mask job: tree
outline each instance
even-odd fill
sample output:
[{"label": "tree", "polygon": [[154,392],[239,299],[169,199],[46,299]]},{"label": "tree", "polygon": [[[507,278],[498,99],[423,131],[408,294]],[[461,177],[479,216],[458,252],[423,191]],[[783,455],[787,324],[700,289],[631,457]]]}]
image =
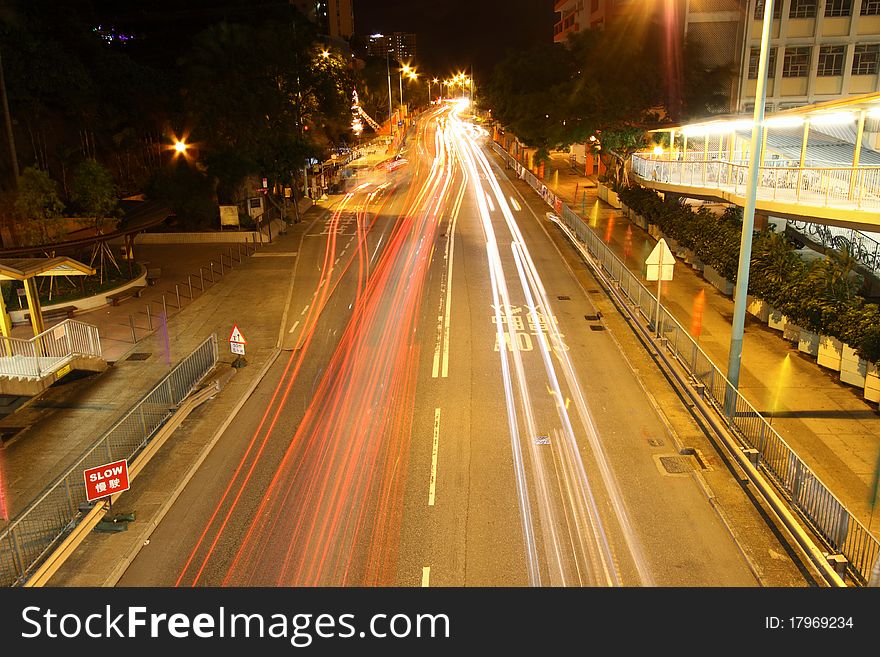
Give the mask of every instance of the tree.
[{"label": "tree", "polygon": [[64,205],[59,197],[56,183],[46,172],[33,167],[26,167],[18,181],[18,191],[15,202],[15,209],[24,221],[20,225],[21,231],[28,242],[37,244],[49,241],[49,227],[52,220],[60,217],[64,209]]},{"label": "tree", "polygon": [[101,229],[104,219],[112,216],[117,206],[116,187],[112,176],[108,170],[94,159],[83,160],[75,169],[71,192],[72,199],[79,207],[82,212],[94,218],[96,231]]}]

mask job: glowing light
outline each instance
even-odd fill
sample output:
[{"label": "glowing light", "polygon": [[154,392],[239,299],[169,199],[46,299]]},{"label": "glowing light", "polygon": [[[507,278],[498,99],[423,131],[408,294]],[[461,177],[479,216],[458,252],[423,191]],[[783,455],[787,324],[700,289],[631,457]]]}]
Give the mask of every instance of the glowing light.
[{"label": "glowing light", "polygon": [[780,116],[778,117],[773,117],[765,120],[764,126],[768,127],[785,128],[798,127],[802,126],[804,122],[804,118],[801,116]]},{"label": "glowing light", "polygon": [[[654,146],[653,153],[656,156],[662,156],[664,152],[663,146]],[[591,141],[595,139],[591,137]]]},{"label": "glowing light", "polygon": [[188,147],[185,142],[180,140],[176,140],[174,144],[174,149],[178,154],[182,154],[186,151]]},{"label": "glowing light", "polygon": [[328,59],[330,55],[329,51],[325,50],[324,49],[321,53],[322,57],[326,59],[327,57]]},{"label": "glowing light", "polygon": [[846,124],[854,122],[854,115],[849,112],[841,112],[837,113],[828,113],[811,115],[810,120],[811,124],[825,126]]}]

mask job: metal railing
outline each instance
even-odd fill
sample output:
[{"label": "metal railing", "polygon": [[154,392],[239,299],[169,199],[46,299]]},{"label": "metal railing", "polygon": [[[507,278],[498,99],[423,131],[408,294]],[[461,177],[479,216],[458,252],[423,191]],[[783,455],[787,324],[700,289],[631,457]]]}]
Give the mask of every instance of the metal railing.
[{"label": "metal railing", "polygon": [[[757,200],[781,201],[826,207],[833,206],[849,209],[869,209],[880,208],[880,167],[856,167],[831,166],[817,167],[779,166],[760,166]],[[711,188],[731,192],[735,195],[745,195],[748,162],[732,162],[722,159],[677,160],[645,153],[632,154],[632,171],[644,181],[686,186]]]},{"label": "metal railing", "polygon": [[[849,511],[773,428],[767,420],[746,400],[671,313],[661,305],[658,326],[662,344],[685,369],[702,396],[716,409],[728,428],[740,440],[742,447],[757,450],[759,467],[805,521],[825,542],[830,549],[846,557],[848,574],[858,583],[865,584],[880,553],[880,543]],[[578,238],[648,325],[654,325],[657,308],[657,299],[613,252],[582,218],[496,143],[494,148],[516,172],[552,206],[561,220]],[[735,399],[734,413],[726,412],[725,399]]]},{"label": "metal railing", "polygon": [[880,242],[874,237],[858,230],[820,224],[803,221],[787,220],[786,226],[799,233],[809,240],[818,244],[823,247],[847,251],[859,264],[876,273],[880,273]]},{"label": "metal railing", "polygon": [[99,334],[97,327],[70,318],[56,325],[29,339],[0,336],[0,377],[38,379],[56,370],[74,358],[82,356],[103,357]]},{"label": "metal railing", "polygon": [[211,335],[177,365],[148,393],[122,416],[104,435],[44,491],[0,533],[0,585],[7,586],[23,583],[39,564],[76,525],[89,508],[86,499],[83,470],[123,458],[133,460],[150,441],[159,429],[173,413],[176,407],[216,365],[218,358],[217,335]]}]

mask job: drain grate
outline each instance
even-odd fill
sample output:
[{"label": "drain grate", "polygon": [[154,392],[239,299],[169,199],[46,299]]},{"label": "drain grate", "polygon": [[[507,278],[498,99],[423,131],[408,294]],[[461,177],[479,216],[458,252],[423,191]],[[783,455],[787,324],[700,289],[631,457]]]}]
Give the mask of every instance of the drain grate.
[{"label": "drain grate", "polygon": [[588,321],[598,321],[600,317],[600,316],[595,314],[591,315],[586,315],[585,313],[584,318],[584,319]]},{"label": "drain grate", "polygon": [[590,294],[599,294],[601,293],[600,290],[596,289],[592,289],[588,290],[589,295]]},{"label": "drain grate", "polygon": [[665,445],[664,441],[656,438],[650,438],[646,441],[653,447],[661,447]]},{"label": "drain grate", "polygon": [[685,474],[694,470],[691,458],[686,456],[660,456],[659,461],[668,474]]},{"label": "drain grate", "polygon": [[147,352],[134,352],[128,356],[125,360],[130,361],[144,361],[148,359],[152,354]]},{"label": "drain grate", "polygon": [[561,301],[567,301],[571,300],[571,297],[566,295],[561,295],[557,296],[557,299]]},{"label": "drain grate", "polygon": [[593,324],[589,326],[592,331],[605,331],[606,327],[602,325],[597,325]]}]

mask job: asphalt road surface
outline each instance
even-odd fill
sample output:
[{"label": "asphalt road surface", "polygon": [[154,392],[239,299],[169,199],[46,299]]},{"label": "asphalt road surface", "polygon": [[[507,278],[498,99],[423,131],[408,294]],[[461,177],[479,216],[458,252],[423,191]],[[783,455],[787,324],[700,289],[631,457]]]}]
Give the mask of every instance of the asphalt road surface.
[{"label": "asphalt road surface", "polygon": [[362,177],[330,211],[303,228],[291,298],[277,301],[288,306],[283,351],[124,576],[119,585],[650,586],[755,586],[759,581],[699,485],[691,476],[668,476],[651,445],[670,443],[669,428],[597,314],[589,296],[562,259],[536,200],[524,198],[490,156],[486,133],[459,116],[457,107],[447,106],[430,112],[410,135],[401,166]]}]

